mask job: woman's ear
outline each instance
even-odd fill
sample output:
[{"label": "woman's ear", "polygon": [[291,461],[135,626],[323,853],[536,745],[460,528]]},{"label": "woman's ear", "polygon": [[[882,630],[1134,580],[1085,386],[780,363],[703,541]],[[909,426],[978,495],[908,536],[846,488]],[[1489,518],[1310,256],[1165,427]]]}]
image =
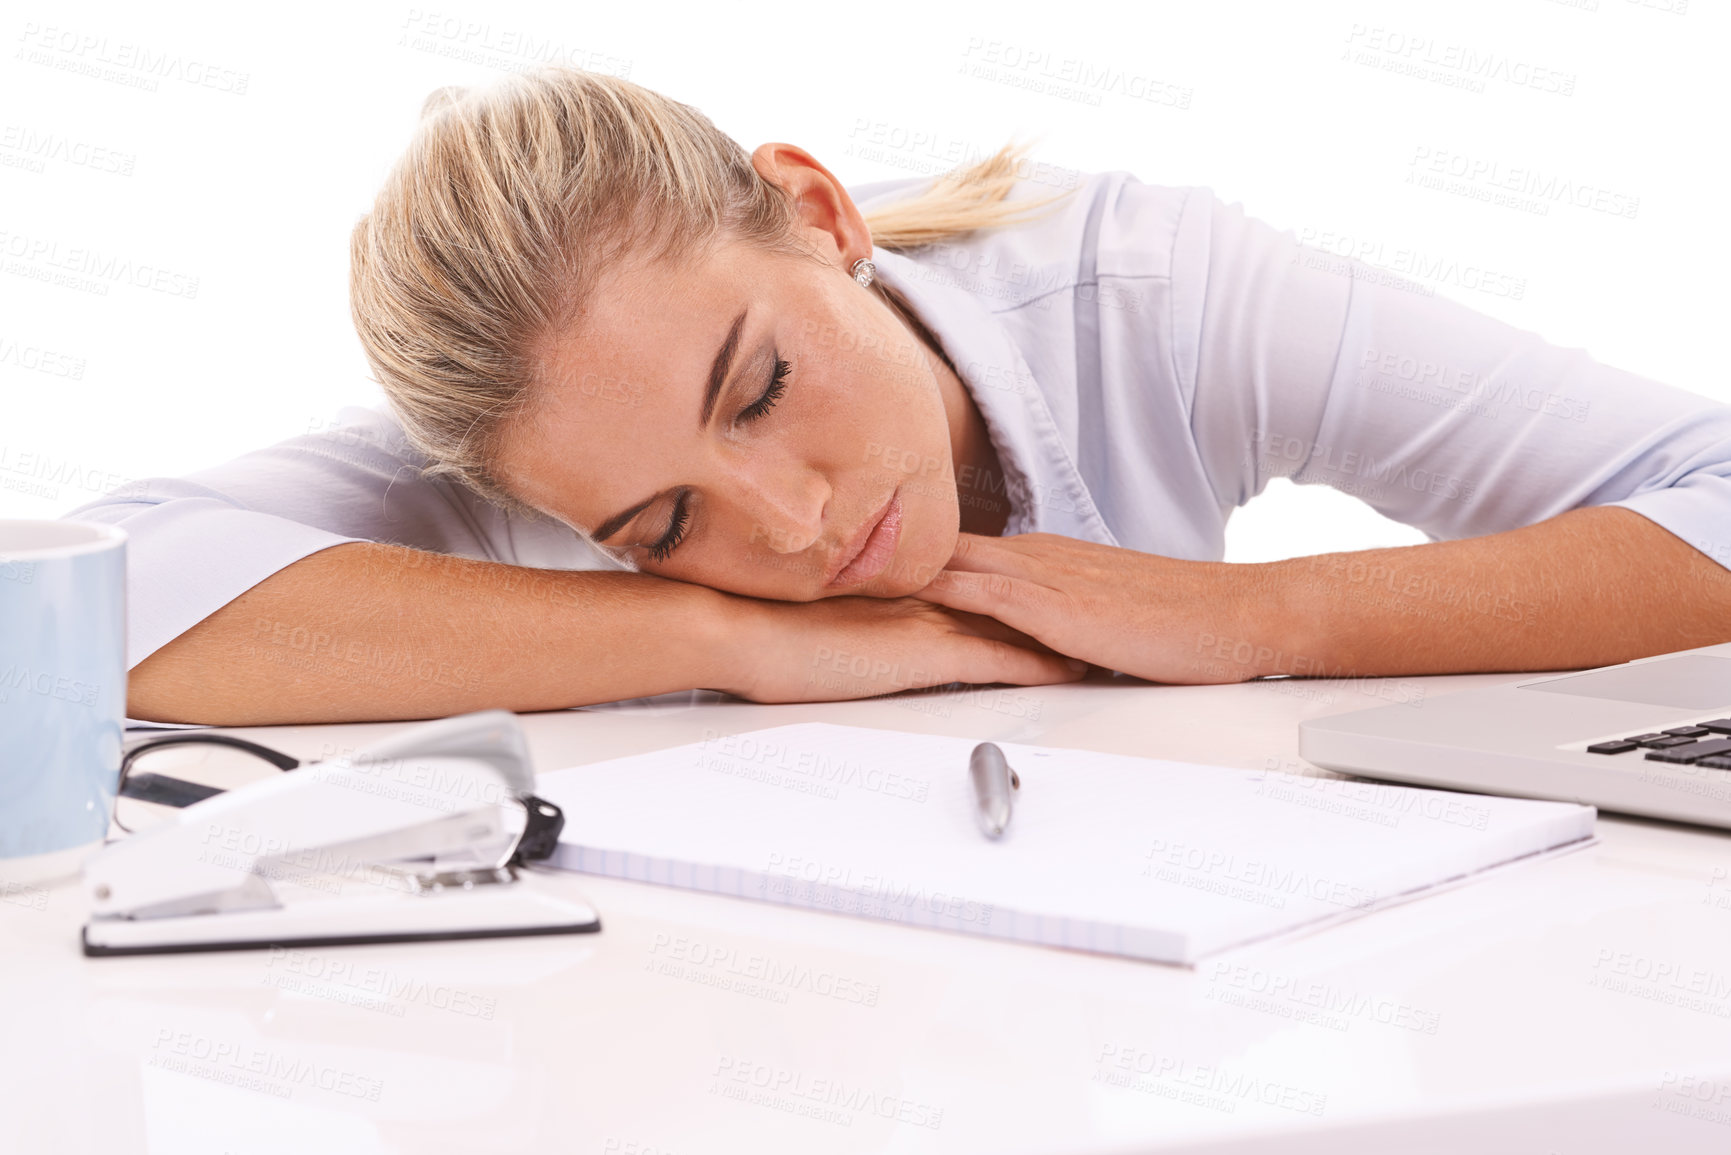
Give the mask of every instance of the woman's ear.
[{"label": "woman's ear", "polygon": [[803,233],[829,259],[845,272],[857,258],[871,257],[872,247],[869,228],[845,188],[813,155],[798,146],[784,143],[765,143],[752,152],[751,162],[761,177],[784,190],[793,200]]}]

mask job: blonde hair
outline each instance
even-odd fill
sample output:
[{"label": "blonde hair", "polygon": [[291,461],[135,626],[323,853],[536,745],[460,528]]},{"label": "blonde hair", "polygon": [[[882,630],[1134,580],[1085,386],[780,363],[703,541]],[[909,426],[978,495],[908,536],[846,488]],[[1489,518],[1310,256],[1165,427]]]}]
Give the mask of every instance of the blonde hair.
[{"label": "blonde hair", "polygon": [[[499,484],[491,467],[500,429],[527,403],[536,381],[538,350],[572,318],[606,266],[625,255],[678,259],[725,234],[789,254],[812,256],[798,241],[792,199],[757,173],[747,152],[699,111],[618,77],[550,66],[519,74],[481,90],[440,89],[427,98],[413,139],[351,235],[350,310],[365,353],[410,442],[429,459],[424,474],[452,478],[506,509],[533,514]],[[943,175],[918,194],[865,214],[876,247],[904,251],[1018,220],[1061,196],[1007,204],[1024,147],[1007,145],[993,155]]]}]

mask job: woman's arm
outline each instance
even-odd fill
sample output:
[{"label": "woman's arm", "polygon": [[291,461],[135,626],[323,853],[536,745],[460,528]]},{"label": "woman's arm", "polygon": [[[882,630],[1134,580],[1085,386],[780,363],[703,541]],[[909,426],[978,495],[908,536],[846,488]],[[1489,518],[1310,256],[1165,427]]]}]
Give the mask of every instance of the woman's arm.
[{"label": "woman's arm", "polygon": [[239,725],[427,718],[496,706],[521,711],[560,708],[692,688],[716,688],[765,702],[854,698],[955,681],[1036,684],[1072,680],[1082,671],[1059,657],[1026,649],[1000,624],[953,614],[921,601],[842,598],[806,604],[768,603],[642,574],[534,569],[370,543],[348,543],[319,551],[276,572],[152,653],[128,677],[128,716],[144,720]]},{"label": "woman's arm", "polygon": [[1731,405],[1598,360],[1583,348],[1564,345],[1357,260],[1321,252],[1199,189],[1184,217],[1191,237],[1174,259],[1173,290],[1191,321],[1178,332],[1195,350],[1189,425],[1209,483],[1225,509],[1245,503],[1276,477],[1339,489],[1438,541],[1478,537],[1534,525],[1576,508],[1615,504],[1643,515],[1726,567],[1731,560]]},{"label": "woman's arm", "polygon": [[[1438,539],[1425,545],[1245,566],[1180,561],[1056,538],[966,539],[947,573],[922,595],[944,605],[991,614],[1065,653],[1162,681],[1229,681],[1265,673],[1424,673],[1577,668],[1731,639],[1731,406],[1613,367],[1348,258],[1327,256],[1197,188],[1186,202],[1172,250],[1172,343],[1198,461],[1223,512],[1246,502],[1277,476],[1333,486]],[[1120,384],[1120,404],[1134,400],[1139,381]],[[1169,243],[1137,232],[1114,243]],[[1122,199],[1155,198],[1131,186]]]},{"label": "woman's arm", "polygon": [[1062,652],[1156,682],[1229,683],[1266,675],[1349,677],[1583,668],[1731,640],[1731,572],[1639,513],[1609,506],[1573,510],[1531,526],[1469,539],[1248,564],[1183,561],[1050,535],[1033,534],[1004,538],[965,536],[951,567],[919,595],[936,603],[996,618]]},{"label": "woman's arm", "polygon": [[[1245,675],[1282,673],[1389,675],[1576,669],[1731,641],[1731,571],[1654,522],[1623,507],[1607,506],[1572,510],[1534,525],[1476,538],[1285,560],[1267,565],[1263,580],[1267,597],[1250,601],[1245,633],[1261,640],[1255,655],[1263,661]],[[1272,643],[1283,659],[1263,659],[1262,646]]]},{"label": "woman's arm", "polygon": [[764,603],[647,575],[614,571],[570,529],[548,519],[522,520],[422,471],[424,463],[386,411],[350,409],[339,421],[188,476],[139,482],[69,515],[119,524],[128,534],[129,714],[138,719],[230,725],[423,718],[488,707],[524,710],[559,708],[691,688],[713,688],[768,702],[852,698],[953,681],[1050,682],[1079,677],[1062,658],[1029,650],[1026,640],[995,621],[967,618],[921,602],[838,599],[811,607]]}]

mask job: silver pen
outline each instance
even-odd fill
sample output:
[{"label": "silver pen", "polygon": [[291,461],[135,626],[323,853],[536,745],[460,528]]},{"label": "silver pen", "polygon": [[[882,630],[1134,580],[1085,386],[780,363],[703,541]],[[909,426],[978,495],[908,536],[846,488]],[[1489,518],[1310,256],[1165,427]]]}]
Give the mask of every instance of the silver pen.
[{"label": "silver pen", "polygon": [[970,773],[976,804],[976,819],[985,836],[994,840],[1002,835],[1011,818],[1014,792],[1019,789],[1019,777],[1008,764],[1000,748],[988,742],[976,745],[970,757]]}]

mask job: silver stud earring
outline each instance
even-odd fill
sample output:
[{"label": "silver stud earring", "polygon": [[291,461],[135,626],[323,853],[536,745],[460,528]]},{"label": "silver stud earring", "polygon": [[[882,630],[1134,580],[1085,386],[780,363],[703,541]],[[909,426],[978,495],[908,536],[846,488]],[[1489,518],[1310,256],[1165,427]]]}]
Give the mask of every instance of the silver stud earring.
[{"label": "silver stud earring", "polygon": [[858,284],[864,287],[869,287],[875,275],[875,265],[870,259],[860,258],[851,267],[851,274]]}]

